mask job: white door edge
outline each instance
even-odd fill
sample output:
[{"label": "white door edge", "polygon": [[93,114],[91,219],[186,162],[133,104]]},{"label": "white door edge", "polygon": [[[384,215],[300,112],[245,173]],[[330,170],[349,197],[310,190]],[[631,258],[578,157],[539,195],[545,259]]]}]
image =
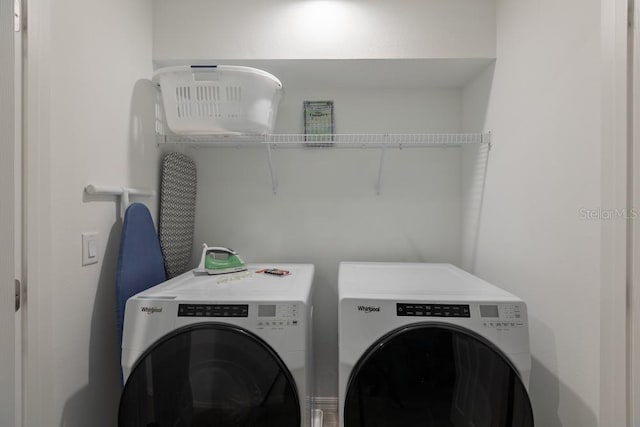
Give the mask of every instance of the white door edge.
[{"label": "white door edge", "polygon": [[[599,426],[626,426],[628,417],[627,408],[627,355],[628,351],[627,326],[627,221],[622,217],[601,221],[601,263],[600,322],[600,395]],[[601,118],[602,136],[601,187],[600,192],[602,209],[626,208],[628,200],[628,144],[627,113],[628,5],[627,0],[601,1],[601,39],[602,43],[601,70]]]},{"label": "white door edge", "polygon": [[2,245],[0,261],[0,426],[15,426],[16,379],[15,364],[15,308],[14,303],[15,259],[15,212],[14,208],[15,178],[14,158],[15,144],[15,93],[14,3],[8,1],[0,2],[0,77],[0,127],[3,131],[0,137],[0,194],[3,200],[0,204],[0,241]]},{"label": "white door edge", "polygon": [[633,218],[630,222],[631,233],[630,244],[630,270],[629,279],[630,293],[628,326],[629,332],[629,352],[628,356],[630,375],[630,382],[628,392],[629,417],[628,426],[640,426],[640,115],[640,28],[638,24],[640,20],[640,5],[637,1],[632,8],[632,54],[633,62],[631,66],[631,77],[633,85],[630,91],[631,99],[631,107],[629,117],[631,121],[631,145],[633,153],[632,166],[632,187],[629,207],[634,210],[631,213]]},{"label": "white door edge", "polygon": [[[15,37],[14,46],[15,56],[14,60],[15,80],[15,113],[14,160],[15,194],[14,201],[15,225],[14,234],[15,238],[14,263],[15,277],[20,286],[20,307],[23,303],[22,291],[23,249],[22,241],[23,233],[23,211],[22,202],[23,198],[22,189],[23,180],[22,175],[22,135],[22,110],[23,106],[22,97],[22,81],[23,62],[22,53],[22,0],[14,0],[14,7],[16,14],[14,33]],[[22,348],[22,316],[25,310],[19,310],[15,316],[15,375],[15,427],[22,427],[22,392],[23,386],[22,381],[23,377]]]},{"label": "white door edge", "polygon": [[23,73],[23,83],[26,87],[23,111],[23,137],[24,203],[27,208],[23,217],[25,232],[23,256],[26,263],[23,269],[23,286],[27,292],[22,319],[23,338],[22,361],[23,367],[22,422],[25,427],[50,425],[54,416],[52,373],[53,368],[50,353],[52,346],[52,328],[50,304],[52,300],[51,287],[47,282],[51,269],[49,253],[51,249],[51,221],[49,215],[52,199],[50,192],[50,174],[51,152],[49,133],[50,121],[51,60],[50,55],[52,8],[52,0],[30,0],[26,6],[26,30],[24,39],[26,54]]}]

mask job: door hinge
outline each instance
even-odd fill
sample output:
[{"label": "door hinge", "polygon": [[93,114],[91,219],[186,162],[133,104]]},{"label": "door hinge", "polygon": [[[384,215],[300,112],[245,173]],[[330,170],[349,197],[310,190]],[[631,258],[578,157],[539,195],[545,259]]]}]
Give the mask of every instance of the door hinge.
[{"label": "door hinge", "polygon": [[20,309],[21,305],[21,284],[20,280],[16,279],[15,280],[15,310],[16,312]]},{"label": "door hinge", "polygon": [[14,31],[16,32],[20,32],[22,27],[22,9],[21,0],[14,0]]}]

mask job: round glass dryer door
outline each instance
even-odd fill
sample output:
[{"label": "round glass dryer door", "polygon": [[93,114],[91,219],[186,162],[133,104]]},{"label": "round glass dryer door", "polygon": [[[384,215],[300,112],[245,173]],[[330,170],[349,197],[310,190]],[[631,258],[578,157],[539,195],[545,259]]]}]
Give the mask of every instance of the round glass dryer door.
[{"label": "round glass dryer door", "polygon": [[534,425],[531,404],[526,390],[517,372],[496,347],[481,337],[459,328],[440,324],[429,324],[406,327],[395,331],[382,338],[366,352],[355,367],[348,384],[343,416],[345,427],[530,427]]},{"label": "round glass dryer door", "polygon": [[202,324],[179,330],[161,340],[149,349],[139,360],[126,382],[120,402],[118,427],[180,427],[195,426],[238,427],[299,427],[301,420],[299,401],[295,384],[288,370],[275,352],[263,341],[247,331],[230,325],[210,324]]}]

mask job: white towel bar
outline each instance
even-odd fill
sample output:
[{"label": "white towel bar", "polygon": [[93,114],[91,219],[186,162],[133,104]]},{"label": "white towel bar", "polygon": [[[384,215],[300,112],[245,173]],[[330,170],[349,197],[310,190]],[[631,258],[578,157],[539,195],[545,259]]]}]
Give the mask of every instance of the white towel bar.
[{"label": "white towel bar", "polygon": [[121,197],[121,216],[124,217],[124,213],[129,205],[129,196],[152,197],[156,195],[156,191],[145,189],[141,189],[125,187],[105,186],[101,186],[90,184],[85,187],[85,192],[90,195],[112,195]]}]

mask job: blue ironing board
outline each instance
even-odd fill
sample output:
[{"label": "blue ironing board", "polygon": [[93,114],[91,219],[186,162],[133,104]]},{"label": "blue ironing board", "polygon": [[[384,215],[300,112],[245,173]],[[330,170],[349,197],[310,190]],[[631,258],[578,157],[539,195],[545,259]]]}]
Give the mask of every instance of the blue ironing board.
[{"label": "blue ironing board", "polygon": [[122,335],[126,301],[132,296],[166,280],[164,261],[151,215],[147,207],[140,203],[133,203],[126,210],[122,228],[116,276],[116,310],[118,335],[121,351],[122,345]]}]

